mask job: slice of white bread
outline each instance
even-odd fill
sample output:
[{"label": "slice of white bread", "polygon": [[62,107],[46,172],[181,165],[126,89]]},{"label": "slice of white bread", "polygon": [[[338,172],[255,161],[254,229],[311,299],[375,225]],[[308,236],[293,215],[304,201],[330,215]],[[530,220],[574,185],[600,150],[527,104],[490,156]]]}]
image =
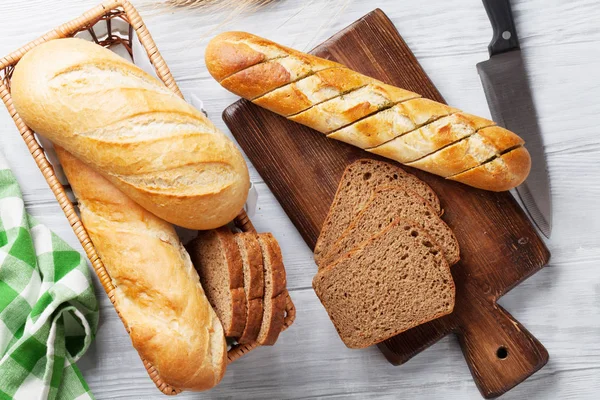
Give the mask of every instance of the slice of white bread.
[{"label": "slice of white bread", "polygon": [[441,210],[439,200],[434,192],[427,184],[395,165],[385,162],[369,159],[362,159],[356,161],[347,167],[342,177],[329,212],[323,224],[314,252],[315,261],[320,264],[322,259],[344,231],[369,200],[376,189],[383,185],[399,186],[413,191],[423,198],[430,204],[438,215]]},{"label": "slice of white bread", "polygon": [[409,219],[431,236],[433,243],[441,249],[449,265],[455,264],[460,258],[459,245],[453,232],[425,200],[412,191],[398,186],[384,186],[377,189],[369,201],[348,227],[341,235],[339,240],[331,246],[329,252],[320,260],[319,269],[326,267],[345,253],[351,250],[378,233],[396,218]]},{"label": "slice of white bread", "polygon": [[255,342],[259,334],[263,317],[264,278],[263,263],[263,258],[261,248],[255,233],[236,233],[234,236],[239,249],[243,265],[245,295],[247,300],[247,317],[244,331],[238,340],[239,343],[244,344]]},{"label": "slice of white bread", "polygon": [[281,252],[278,244],[274,237],[269,233],[260,233],[257,236],[263,257],[264,279],[264,296],[263,300],[264,310],[260,331],[258,335],[257,342],[261,345],[273,345],[276,341],[283,328],[284,323],[286,300],[286,275]]},{"label": "slice of white bread", "polygon": [[201,231],[198,237],[191,242],[187,247],[194,266],[198,272],[200,280],[208,299],[218,316],[224,328],[225,336],[230,337],[238,337],[242,335],[246,324],[247,307],[244,286],[244,277],[242,260],[232,232],[226,226],[213,230]]},{"label": "slice of white bread", "polygon": [[423,230],[410,221],[397,219],[358,248],[348,253],[333,264],[318,272],[313,281],[313,288],[327,311],[343,342],[350,348],[363,348],[376,344],[404,331],[452,312],[455,299],[455,288],[449,266],[440,250]]}]

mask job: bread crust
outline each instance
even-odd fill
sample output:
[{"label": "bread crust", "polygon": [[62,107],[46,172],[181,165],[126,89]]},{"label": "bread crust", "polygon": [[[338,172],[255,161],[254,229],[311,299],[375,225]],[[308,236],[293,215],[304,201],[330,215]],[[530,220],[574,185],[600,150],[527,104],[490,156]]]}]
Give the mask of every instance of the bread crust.
[{"label": "bread crust", "polygon": [[114,285],[114,305],[131,337],[132,343],[142,359],[146,360],[154,366],[164,382],[175,388],[183,390],[204,390],[212,388],[221,380],[226,368],[226,344],[222,326],[208,301],[187,253],[181,245],[173,227],[136,204],[107,180],[57,145],[56,152],[67,177],[78,199],[82,222],[90,237]]},{"label": "bread crust", "polygon": [[328,134],[328,138],[339,140],[364,149],[374,148],[427,124],[459,111],[444,104],[422,98],[416,98],[399,103],[390,108],[363,119],[349,126]]},{"label": "bread crust", "polygon": [[152,213],[169,222],[191,229],[209,229],[221,226],[231,221],[243,207],[249,188],[249,177],[245,161],[236,146],[201,113],[176,95],[161,82],[134,65],[107,49],[82,39],[69,38],[48,41],[27,52],[15,68],[11,82],[11,92],[15,108],[25,123],[34,131],[61,146],[101,174],[136,202]]},{"label": "bread crust", "polygon": [[[285,68],[285,73],[264,70],[263,64],[255,64],[259,68],[248,67],[240,72],[238,58],[247,58],[247,50],[241,46],[237,56],[227,36],[218,36],[209,43],[211,51],[207,53],[207,65],[209,70],[226,88],[261,106],[325,134],[330,138],[340,140],[402,163],[445,177],[452,176],[487,162],[492,154],[500,154],[508,148],[501,144],[518,135],[504,130],[489,129],[490,137],[476,136],[463,142],[464,137],[474,135],[479,129],[497,125],[492,121],[466,114],[440,103],[420,98],[418,94],[399,89],[344,67],[330,69],[315,73],[310,66],[325,60],[287,48],[250,34],[242,34],[245,44],[260,43],[260,52],[266,55],[272,53],[282,57],[272,61],[278,65],[289,57],[302,61]],[[526,163],[517,163],[504,169],[484,167],[478,170],[478,175],[489,173],[488,177],[461,179],[463,183],[486,181],[478,186],[497,191],[513,188],[508,185],[521,180],[514,177],[526,176],[529,170]],[[218,79],[225,64],[233,75],[227,80]],[[490,146],[478,146],[483,140]],[[513,162],[511,157],[505,162]]]},{"label": "bread crust", "polygon": [[[197,238],[188,244],[188,247],[192,261],[199,273],[202,284],[206,287],[219,285],[221,283],[209,281],[210,277],[205,271],[217,269],[218,265],[211,265],[211,261],[206,258],[203,246],[217,242],[224,258],[226,270],[222,272],[227,274],[226,280],[228,284],[228,288],[223,288],[222,293],[229,291],[229,317],[224,321],[225,315],[220,316],[226,337],[240,337],[245,329],[247,310],[247,301],[245,292],[242,260],[233,233],[226,226],[213,230],[200,232]],[[209,299],[219,314],[219,308],[215,304],[216,299],[211,298],[211,292],[207,289]]]},{"label": "bread crust", "polygon": [[248,301],[248,309],[245,329],[240,337],[239,336],[238,342],[241,344],[245,344],[254,343],[257,339],[261,328],[263,317],[264,312],[264,308],[263,299],[257,299],[259,298]]},{"label": "bread crust", "polygon": [[255,233],[244,232],[234,234],[236,242],[239,248],[242,260],[246,259],[246,267],[244,271],[244,287],[247,300],[247,314],[245,327],[243,332],[238,340],[242,344],[255,342],[258,336],[261,326],[264,310],[263,306],[264,286],[263,255],[258,240]]},{"label": "bread crust", "polygon": [[[285,313],[287,290],[274,298],[270,299],[270,307],[264,310],[265,315],[269,314],[270,323],[265,326],[264,321],[258,337],[258,344],[265,346],[270,346],[275,344],[279,335],[283,329],[285,317]],[[267,317],[263,317],[263,321],[268,319]]]},{"label": "bread crust", "polygon": [[[277,242],[271,233],[259,233],[258,237],[263,253],[264,262],[270,264],[270,268],[265,268],[265,273],[270,273],[270,279],[265,277],[265,299],[263,303],[264,308],[264,312],[260,331],[257,338],[257,342],[261,345],[273,345],[276,341],[283,328],[287,293],[286,286],[286,275],[281,252]],[[270,288],[266,285],[270,282]]]},{"label": "bread crust", "polygon": [[472,169],[450,177],[448,179],[464,183],[477,188],[493,191],[501,191],[508,190],[519,185],[526,179],[531,167],[531,159],[527,150],[523,147],[518,147],[490,161]]},{"label": "bread crust", "polygon": [[444,177],[452,176],[479,165],[497,156],[507,150],[521,146],[525,143],[521,138],[506,129],[496,126],[492,126],[479,130],[475,133],[463,139],[418,160],[406,164],[412,167],[418,168]]}]

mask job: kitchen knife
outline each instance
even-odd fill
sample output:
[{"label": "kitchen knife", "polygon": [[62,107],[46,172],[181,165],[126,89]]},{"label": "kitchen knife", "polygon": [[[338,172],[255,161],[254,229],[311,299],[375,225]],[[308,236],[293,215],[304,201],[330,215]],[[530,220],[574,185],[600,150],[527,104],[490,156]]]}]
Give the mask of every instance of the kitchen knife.
[{"label": "kitchen knife", "polygon": [[542,137],[537,121],[537,117],[513,19],[509,0],[482,0],[493,28],[493,38],[488,47],[490,59],[477,64],[477,69],[481,79],[493,120],[502,126],[520,135],[525,141],[532,160],[532,169],[526,181],[515,189],[531,218],[542,233],[549,239],[552,227],[552,211],[549,178]]}]

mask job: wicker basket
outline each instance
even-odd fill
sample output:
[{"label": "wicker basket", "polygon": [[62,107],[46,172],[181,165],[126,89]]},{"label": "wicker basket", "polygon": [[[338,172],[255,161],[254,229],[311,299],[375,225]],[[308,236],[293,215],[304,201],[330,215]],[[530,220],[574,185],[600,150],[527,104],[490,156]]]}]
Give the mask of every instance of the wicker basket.
[{"label": "wicker basket", "polygon": [[[28,148],[61,207],[80,242],[109,298],[114,306],[114,286],[75,210],[74,205],[69,199],[43,149],[36,139],[34,133],[21,119],[14,108],[10,93],[10,82],[13,68],[25,53],[41,43],[54,39],[74,36],[78,33],[86,31],[95,42],[103,46],[123,45],[132,57],[134,31],[147,54],[150,62],[153,66],[157,75],[165,85],[178,95],[183,97],[156,45],[137,11],[128,1],[118,0],[108,0],[77,18],[56,28],[0,60],[0,95]],[[178,394],[180,390],[163,382],[155,368],[147,360],[143,361],[148,373],[160,391],[168,395]],[[246,345],[234,344],[228,352],[228,363],[234,361],[259,346],[255,343]],[[233,222],[238,229],[247,232],[257,232],[243,209]],[[283,331],[293,323],[295,316],[295,308],[287,291],[286,315]],[[116,18],[128,23],[129,30],[124,34],[113,29],[112,22]],[[101,37],[97,31],[103,32]]]}]

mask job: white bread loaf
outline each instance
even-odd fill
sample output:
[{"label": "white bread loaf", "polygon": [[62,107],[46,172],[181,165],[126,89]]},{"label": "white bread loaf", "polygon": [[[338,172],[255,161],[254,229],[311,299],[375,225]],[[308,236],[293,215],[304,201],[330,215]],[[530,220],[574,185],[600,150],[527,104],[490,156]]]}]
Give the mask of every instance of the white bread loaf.
[{"label": "white bread loaf", "polygon": [[158,218],[135,203],[108,181],[69,153],[57,146],[56,151],[68,179],[77,197],[82,221],[115,287],[114,293],[115,307],[130,335],[133,345],[142,357],[156,368],[162,380],[176,389],[199,390],[209,389],[219,383],[226,369],[226,344],[222,326],[206,297],[196,272],[172,225]]},{"label": "white bread loaf", "polygon": [[14,70],[11,83],[12,99],[19,115],[30,128],[62,147],[102,174],[137,203],[166,221],[191,229],[209,229],[221,226],[231,221],[243,207],[249,188],[249,178],[246,164],[236,146],[202,114],[172,92],[164,84],[109,50],[90,42],[73,38],[53,40],[40,45],[25,54]]},{"label": "white bread loaf", "polygon": [[510,131],[499,127],[492,121],[467,114],[446,105],[422,98],[417,94],[394,87],[349,69],[342,65],[291,49],[248,33],[240,32],[226,32],[215,37],[207,46],[205,57],[209,72],[225,88],[263,107],[316,130],[332,138],[352,144],[368,151],[447,178],[487,190],[498,191],[508,190],[522,183],[529,173],[531,161],[522,139]]}]

